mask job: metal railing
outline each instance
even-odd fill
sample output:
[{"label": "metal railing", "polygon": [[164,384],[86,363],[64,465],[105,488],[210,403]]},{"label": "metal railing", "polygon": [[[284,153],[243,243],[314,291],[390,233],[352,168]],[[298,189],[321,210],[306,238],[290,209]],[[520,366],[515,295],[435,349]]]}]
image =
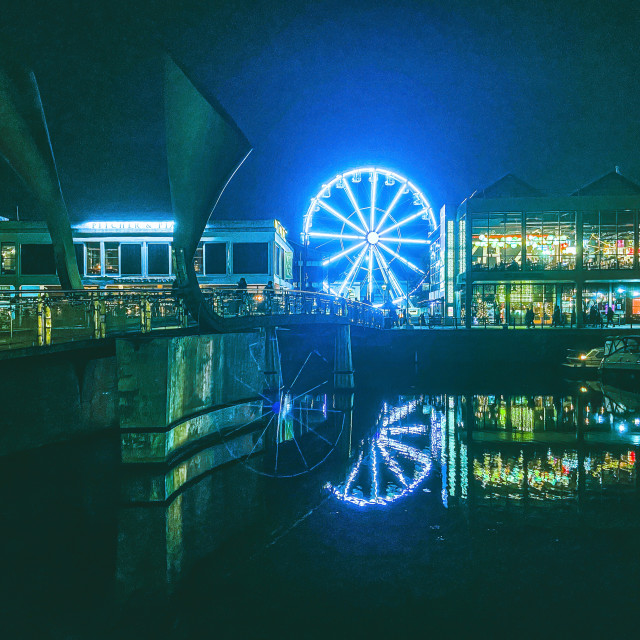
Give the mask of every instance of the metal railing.
[{"label": "metal railing", "polygon": [[[126,290],[42,291],[0,291],[0,349],[7,349],[49,345],[75,341],[106,338],[117,335],[193,327],[198,324],[189,316],[182,300],[171,291],[130,289]],[[285,290],[266,290],[261,286],[239,290],[225,287],[203,289],[204,299],[218,315],[229,320],[229,329],[233,330],[233,318],[252,316],[280,316],[285,315],[314,316],[316,321],[322,322],[322,316],[326,316],[327,323],[339,318],[354,325],[383,328],[384,312],[368,304],[351,301],[322,293]]]},{"label": "metal railing", "polygon": [[384,312],[380,309],[368,304],[320,292],[280,289],[276,290],[250,286],[246,289],[215,288],[203,289],[204,298],[214,312],[222,318],[234,318],[246,316],[331,316],[344,319],[351,324],[382,329],[384,322]]}]

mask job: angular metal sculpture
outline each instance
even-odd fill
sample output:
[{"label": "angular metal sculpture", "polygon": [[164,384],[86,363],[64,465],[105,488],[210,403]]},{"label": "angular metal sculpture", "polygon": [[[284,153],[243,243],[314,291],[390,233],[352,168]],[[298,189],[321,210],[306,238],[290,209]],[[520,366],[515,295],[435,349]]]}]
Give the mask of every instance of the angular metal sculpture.
[{"label": "angular metal sculpture", "polygon": [[222,326],[219,318],[205,302],[198,283],[193,264],[195,253],[209,218],[228,182],[251,151],[250,144],[236,124],[212,97],[206,98],[168,54],[165,58],[164,88],[167,158],[174,222],[173,256],[176,285],[190,312],[204,330],[221,332]]},{"label": "angular metal sculpture", "polygon": [[34,74],[22,69],[11,71],[0,68],[0,153],[37,199],[39,208],[45,217],[53,245],[55,263],[61,286],[66,290],[83,288],[76,260],[68,214],[62,194],[49,134],[37,84]]}]

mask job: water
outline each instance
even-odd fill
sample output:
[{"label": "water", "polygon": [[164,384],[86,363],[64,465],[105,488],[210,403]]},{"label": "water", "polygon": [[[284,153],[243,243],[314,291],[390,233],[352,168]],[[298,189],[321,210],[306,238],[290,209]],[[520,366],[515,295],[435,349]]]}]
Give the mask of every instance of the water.
[{"label": "water", "polygon": [[[263,473],[266,467],[235,462],[191,480],[167,503],[131,499],[130,487],[141,485],[148,468],[120,466],[117,435],[43,449],[2,460],[2,619],[6,638],[187,638],[215,637],[250,638],[403,637],[442,633],[452,636],[595,634],[623,628],[632,635],[638,596],[640,514],[636,456],[640,442],[640,395],[594,383],[570,383],[545,379],[508,389],[507,385],[478,393],[434,393],[434,384],[415,380],[400,393],[371,387],[357,391],[353,399],[341,399],[337,410],[326,389],[305,399],[307,409],[327,418],[327,407],[338,412],[350,438],[340,440],[329,457],[321,447],[313,470],[298,474],[293,448],[285,475]],[[283,433],[295,430],[294,422],[283,420]],[[323,422],[312,415],[314,430]]]}]

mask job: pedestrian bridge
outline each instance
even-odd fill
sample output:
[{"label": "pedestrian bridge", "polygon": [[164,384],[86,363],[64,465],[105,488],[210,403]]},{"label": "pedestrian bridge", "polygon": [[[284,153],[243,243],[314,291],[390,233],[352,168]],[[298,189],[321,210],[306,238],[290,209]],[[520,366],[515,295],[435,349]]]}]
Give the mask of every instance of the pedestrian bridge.
[{"label": "pedestrian bridge", "polygon": [[[27,348],[139,334],[157,333],[167,331],[193,331],[199,328],[198,318],[190,317],[182,299],[173,292],[150,289],[118,289],[109,290],[0,292],[0,350]],[[351,301],[323,293],[289,290],[264,291],[263,287],[249,287],[244,290],[216,287],[203,290],[202,305],[206,305],[205,313],[216,315],[223,332],[238,332],[278,326],[323,325],[351,325],[374,329],[383,328],[384,315],[382,311],[362,302]]]}]

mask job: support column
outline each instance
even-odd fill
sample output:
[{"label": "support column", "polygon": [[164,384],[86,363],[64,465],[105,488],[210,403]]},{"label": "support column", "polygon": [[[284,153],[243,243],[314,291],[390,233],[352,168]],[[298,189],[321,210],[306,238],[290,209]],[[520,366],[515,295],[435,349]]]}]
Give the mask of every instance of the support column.
[{"label": "support column", "polygon": [[354,375],[352,357],[351,344],[350,325],[338,325],[336,332],[335,343],[334,372],[334,386],[336,390],[349,390],[354,388]]},{"label": "support column", "polygon": [[575,266],[576,282],[576,297],[575,302],[576,328],[583,328],[583,297],[582,299],[584,281],[583,270],[583,217],[581,211],[576,211],[576,262]]},{"label": "support column", "polygon": [[281,369],[280,356],[275,327],[269,327],[265,329],[265,363],[264,367],[265,389],[267,393],[279,392],[281,385]]}]

